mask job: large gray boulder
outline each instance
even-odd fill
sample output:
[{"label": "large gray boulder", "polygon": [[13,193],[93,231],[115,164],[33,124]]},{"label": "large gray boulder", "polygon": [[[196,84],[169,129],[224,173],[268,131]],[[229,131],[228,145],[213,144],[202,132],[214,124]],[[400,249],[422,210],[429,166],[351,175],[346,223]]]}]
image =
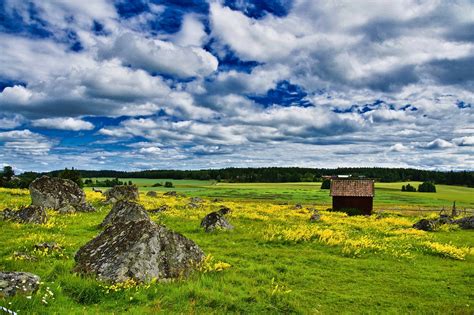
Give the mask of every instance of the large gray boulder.
[{"label": "large gray boulder", "polygon": [[158,196],[156,191],[148,191],[146,194],[146,196],[151,197],[156,197]]},{"label": "large gray boulder", "polygon": [[103,227],[120,222],[136,221],[150,219],[144,207],[137,203],[131,201],[125,200],[121,200],[116,202],[111,210],[108,214],[104,219],[100,225]]},{"label": "large gray boulder", "polygon": [[470,217],[466,217],[459,219],[455,220],[452,222],[458,225],[463,229],[474,229],[474,216],[468,216]]},{"label": "large gray boulder", "polygon": [[106,202],[110,203],[114,203],[120,200],[123,200],[136,201],[139,199],[139,195],[138,188],[136,185],[117,185],[106,191],[104,194],[106,198]]},{"label": "large gray boulder", "polygon": [[434,231],[440,224],[438,220],[437,219],[433,220],[425,219],[421,219],[421,220],[414,224],[413,227],[414,228],[419,230],[428,231]]},{"label": "large gray boulder", "polygon": [[229,223],[225,217],[226,214],[230,212],[230,209],[226,207],[221,207],[221,209],[215,212],[212,212],[206,215],[201,222],[201,227],[205,229],[206,232],[211,232],[217,230],[232,230],[234,227]]},{"label": "large gray boulder", "polygon": [[29,188],[33,206],[34,205],[46,208],[50,208],[64,213],[69,212],[91,212],[96,210],[86,201],[86,197],[84,192],[77,184],[70,180],[53,177],[43,176],[31,182]]},{"label": "large gray boulder", "polygon": [[48,218],[47,214],[44,208],[39,206],[32,205],[25,207],[23,207],[16,211],[8,208],[2,211],[3,219],[4,220],[12,221],[22,223],[26,223],[43,224],[47,222]]},{"label": "large gray boulder", "polygon": [[23,294],[25,295],[33,293],[38,289],[40,282],[40,277],[31,273],[25,272],[0,272],[0,298],[7,297],[11,297],[19,294]]},{"label": "large gray boulder", "polygon": [[149,282],[155,278],[159,280],[175,278],[187,275],[201,263],[204,257],[202,250],[192,241],[180,234],[169,230],[165,227],[148,220],[119,222],[108,227],[100,234],[80,249],[75,256],[76,266],[74,270],[80,273],[96,275],[99,280],[115,283],[132,279],[139,282]]}]

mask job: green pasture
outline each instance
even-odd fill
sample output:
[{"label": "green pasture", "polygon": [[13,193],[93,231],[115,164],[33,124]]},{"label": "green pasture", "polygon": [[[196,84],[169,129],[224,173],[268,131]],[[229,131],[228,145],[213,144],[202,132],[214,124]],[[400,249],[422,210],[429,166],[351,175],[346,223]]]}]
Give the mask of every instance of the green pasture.
[{"label": "green pasture", "polygon": [[[108,293],[103,284],[90,277],[85,277],[72,273],[75,252],[101,231],[97,226],[112,207],[95,200],[94,205],[99,211],[95,213],[80,213],[73,215],[54,215],[49,226],[19,224],[0,221],[0,270],[33,272],[42,278],[41,290],[30,298],[21,296],[10,299],[0,299],[0,305],[23,314],[269,314],[474,314],[474,256],[467,256],[465,260],[455,260],[414,250],[412,259],[374,252],[370,252],[359,257],[342,254],[340,248],[315,242],[284,242],[268,243],[262,239],[261,232],[273,223],[291,226],[309,224],[296,216],[287,222],[273,220],[265,221],[236,216],[231,220],[236,229],[229,232],[205,233],[199,228],[200,218],[188,213],[178,217],[165,214],[151,216],[155,220],[195,241],[206,254],[210,255],[233,266],[221,272],[195,273],[190,278]],[[239,200],[256,196],[273,200],[268,194],[278,194],[281,201],[299,201],[328,200],[326,191],[318,191],[318,184],[217,184],[175,180],[176,188],[193,195],[233,198]],[[432,241],[448,243],[461,247],[474,246],[474,232],[469,230],[435,231],[430,236]],[[17,252],[31,253],[35,243],[56,240],[64,246],[63,257],[55,254],[38,257],[33,261],[14,258]],[[0,196],[0,208],[24,206],[30,202],[28,193],[19,191],[1,191]],[[398,184],[379,184],[377,194],[385,197],[386,203],[395,203],[397,195],[405,196],[395,190]],[[456,198],[469,204],[473,201],[466,196],[468,189],[451,187],[457,194]],[[436,200],[434,196],[414,194],[412,198],[418,202]],[[439,186],[441,199],[450,201],[449,187]],[[214,202],[206,201],[204,214],[218,206]],[[42,302],[47,287],[54,296],[46,296],[46,303]],[[352,233],[366,233],[364,230],[353,229]],[[256,202],[266,206],[268,200]],[[420,218],[410,217],[413,223]]]},{"label": "green pasture", "polygon": [[[328,190],[320,190],[321,183],[315,182],[289,183],[227,183],[212,181],[186,180],[158,179],[144,179],[122,178],[122,181],[131,181],[142,190],[168,191],[173,190],[192,196],[222,199],[255,200],[323,205],[330,207],[331,201]],[[449,209],[455,200],[458,208],[474,209],[474,188],[470,188],[458,186],[436,185],[437,193],[401,192],[401,186],[409,183],[417,188],[420,182],[401,182],[399,183],[375,183],[376,190],[374,201],[374,208],[381,210],[387,208],[391,209],[402,208],[441,208]],[[173,182],[174,188],[156,187],[150,187],[156,183],[163,183],[167,181]],[[103,181],[106,178],[98,178]]]}]

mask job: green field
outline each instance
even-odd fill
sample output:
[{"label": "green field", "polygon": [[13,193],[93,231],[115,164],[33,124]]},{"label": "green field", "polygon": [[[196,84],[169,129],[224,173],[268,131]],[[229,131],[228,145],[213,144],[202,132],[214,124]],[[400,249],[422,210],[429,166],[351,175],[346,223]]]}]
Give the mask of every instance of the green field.
[{"label": "green field", "polygon": [[[125,178],[121,181],[131,181],[143,190],[169,191],[173,190],[181,192],[191,196],[198,196],[210,198],[249,200],[260,200],[280,202],[303,203],[331,206],[331,199],[329,195],[329,190],[320,190],[321,183],[315,182],[291,183],[225,183],[213,181],[185,180],[159,179],[133,179]],[[374,207],[380,210],[400,207],[407,208],[425,207],[435,209],[450,208],[455,200],[457,207],[474,209],[474,189],[460,186],[436,185],[438,193],[402,192],[400,187],[409,183],[417,188],[420,182],[404,182],[402,183],[375,183],[376,191],[374,201]],[[163,183],[167,181],[173,182],[175,188],[151,187],[154,183]],[[106,178],[96,178],[102,181]]]},{"label": "green field", "polygon": [[[39,291],[30,298],[23,296],[0,300],[0,305],[21,313],[58,314],[154,314],[158,313],[223,314],[268,314],[287,313],[308,314],[363,313],[474,314],[474,232],[453,227],[433,232],[420,232],[409,227],[420,217],[389,214],[385,217],[347,217],[341,214],[324,211],[330,203],[328,190],[320,191],[320,183],[244,184],[217,183],[209,181],[174,181],[174,189],[156,188],[159,192],[174,190],[184,193],[187,197],[146,197],[145,192],[158,180],[132,179],[141,189],[140,203],[148,210],[163,204],[169,205],[171,210],[152,216],[152,220],[161,223],[195,241],[205,253],[232,266],[222,271],[195,272],[189,278],[108,292],[106,286],[92,278],[72,273],[75,252],[101,231],[97,226],[112,207],[102,203],[103,197],[87,188],[88,199],[98,208],[99,212],[61,215],[49,210],[51,220],[45,225],[26,225],[0,221],[0,271],[28,271],[40,275],[43,283]],[[474,207],[473,188],[437,185],[437,194],[400,192],[401,183],[377,184],[375,207],[448,207],[455,199],[459,206]],[[224,204],[233,210],[229,218],[235,229],[227,232],[204,233],[199,227],[201,217]],[[0,189],[0,209],[28,204],[30,199],[27,191]],[[35,243],[55,240],[65,249],[59,252],[37,253],[33,249]],[[310,210],[294,210],[293,204],[299,202],[306,206],[315,205],[322,214],[322,222],[309,223]],[[206,198],[201,209],[188,209],[189,195]],[[31,255],[35,260],[24,259],[20,254]],[[46,287],[53,293],[46,295]],[[215,197],[223,200],[213,203]]]}]

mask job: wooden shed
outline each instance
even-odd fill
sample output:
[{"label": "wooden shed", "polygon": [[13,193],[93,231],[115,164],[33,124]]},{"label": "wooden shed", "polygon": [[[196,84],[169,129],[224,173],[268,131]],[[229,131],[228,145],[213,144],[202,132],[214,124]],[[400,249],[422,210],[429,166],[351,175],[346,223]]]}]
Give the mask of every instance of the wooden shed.
[{"label": "wooden shed", "polygon": [[374,191],[374,181],[366,179],[331,179],[330,196],[332,196],[332,209],[337,211],[354,210],[350,212],[353,213],[368,215],[372,214]]}]

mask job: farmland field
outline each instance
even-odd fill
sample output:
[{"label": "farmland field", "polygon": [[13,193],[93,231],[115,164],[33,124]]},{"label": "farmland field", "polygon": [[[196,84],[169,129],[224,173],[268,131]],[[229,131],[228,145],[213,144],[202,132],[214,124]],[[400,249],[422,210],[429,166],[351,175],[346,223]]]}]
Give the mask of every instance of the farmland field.
[{"label": "farmland field", "polygon": [[[0,221],[0,270],[29,271],[41,276],[42,284],[37,294],[0,300],[0,305],[20,313],[75,313],[79,314],[116,313],[152,314],[157,313],[299,313],[303,314],[366,313],[438,313],[472,314],[474,310],[474,232],[450,226],[434,232],[417,231],[411,227],[420,217],[389,214],[378,217],[348,217],[344,214],[324,211],[330,205],[329,190],[319,190],[320,183],[248,184],[219,183],[212,181],[171,180],[175,188],[149,187],[155,183],[167,180],[130,179],[140,187],[140,202],[148,211],[166,203],[171,210],[150,216],[154,221],[161,223],[195,241],[215,264],[223,261],[225,268],[212,267],[194,273],[188,278],[165,283],[120,287],[115,289],[90,277],[85,277],[72,273],[74,252],[100,232],[98,226],[112,206],[102,204],[103,196],[86,187],[87,197],[99,212],[62,215],[49,210],[50,220],[46,225],[26,225]],[[462,187],[437,185],[438,193],[400,193],[401,183],[377,183],[375,205],[379,211],[385,208],[450,207],[454,200],[459,207],[474,208],[474,189]],[[232,209],[229,219],[236,229],[205,234],[198,225],[203,216],[224,204]],[[30,200],[27,190],[0,189],[0,209],[29,204]],[[64,250],[48,252],[34,251],[34,243],[56,241]],[[199,196],[205,199],[200,209],[187,208],[190,196]],[[305,207],[314,207],[321,211],[321,220],[313,223],[308,222],[312,212]],[[187,196],[165,197],[160,193],[174,189]],[[159,191],[158,197],[149,197],[144,194],[151,189]],[[303,209],[295,209],[294,203],[303,203]]]}]

